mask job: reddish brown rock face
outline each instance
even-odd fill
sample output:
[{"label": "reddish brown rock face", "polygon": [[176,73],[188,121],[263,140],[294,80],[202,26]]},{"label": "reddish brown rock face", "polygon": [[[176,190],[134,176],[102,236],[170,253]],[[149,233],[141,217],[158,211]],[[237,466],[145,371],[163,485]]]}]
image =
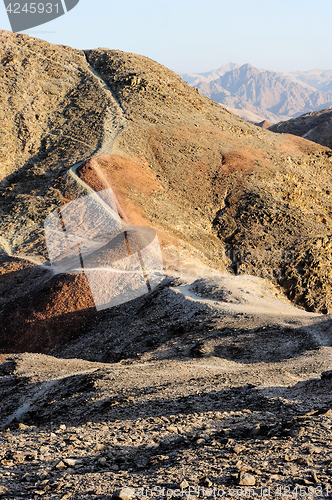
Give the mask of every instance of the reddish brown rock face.
[{"label": "reddish brown rock face", "polygon": [[84,274],[62,275],[55,276],[42,286],[22,296],[7,303],[1,311],[1,353],[28,351],[46,353],[62,344],[75,338],[82,333],[82,329],[87,321],[95,311],[94,304],[89,285]]},{"label": "reddish brown rock face", "polygon": [[263,122],[257,123],[256,124],[256,125],[264,129],[268,129],[274,125],[270,122],[266,120],[261,121]]},{"label": "reddish brown rock face", "polygon": [[144,207],[140,208],[130,200],[130,192],[133,188],[139,194],[148,197],[165,189],[162,186],[144,158],[131,157],[127,158],[119,155],[102,155],[87,161],[80,166],[77,172],[81,179],[96,191],[111,188],[115,196],[118,211],[121,218],[129,224],[136,225],[147,225],[147,221],[144,217]]}]

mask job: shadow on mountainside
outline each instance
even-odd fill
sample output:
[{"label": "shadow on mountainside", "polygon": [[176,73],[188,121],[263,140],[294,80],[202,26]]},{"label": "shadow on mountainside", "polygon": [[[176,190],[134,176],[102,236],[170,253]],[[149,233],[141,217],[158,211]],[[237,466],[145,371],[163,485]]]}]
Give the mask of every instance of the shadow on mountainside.
[{"label": "shadow on mountainside", "polygon": [[86,276],[82,274],[55,275],[43,288],[4,304],[0,313],[1,323],[1,353],[35,352],[51,354],[59,358],[77,358],[104,363],[116,363],[122,360],[131,363],[139,358],[145,361],[172,359],[185,359],[214,357],[247,364],[275,362],[298,357],[323,345],[331,345],[330,331],[330,319],[310,318],[313,330],[321,332],[321,338],[317,339],[308,328],[301,327],[291,318],[296,309],[265,318],[267,311],[261,310],[261,317],[255,313],[250,314],[245,304],[231,304],[228,310],[229,302],[241,300],[230,292],[224,298],[223,291],[213,301],[197,295],[194,301],[179,292],[177,280],[166,279],[151,293],[122,305],[96,312]]},{"label": "shadow on mountainside", "polygon": [[[217,375],[209,380],[209,385],[204,387],[204,377],[198,373],[195,379],[188,381],[179,379],[175,384],[176,394],[167,397],[167,391],[171,388],[169,383],[150,384],[126,386],[119,388],[112,384],[113,376],[112,371],[102,368],[90,370],[90,373],[80,373],[66,377],[33,383],[26,376],[22,377],[17,374],[15,358],[9,358],[0,367],[0,386],[2,397],[0,405],[2,417],[1,428],[16,428],[19,422],[37,427],[55,429],[61,424],[68,426],[76,426],[83,425],[87,422],[118,422],[143,418],[169,418],[203,412],[224,412],[248,410],[265,414],[265,422],[254,432],[252,426],[246,427],[236,426],[232,431],[220,432],[219,437],[237,437],[246,438],[256,436],[286,435],[281,426],[267,428],[265,424],[268,420],[289,418],[298,406],[304,404],[303,412],[308,406],[312,409],[331,405],[331,378],[313,379],[300,382],[291,387],[274,387],[262,388],[258,385],[248,384],[235,387],[225,387],[223,374]],[[180,440],[185,444],[184,435],[190,441],[190,432],[183,435],[173,435],[171,440]],[[296,427],[296,421],[292,425]]]}]

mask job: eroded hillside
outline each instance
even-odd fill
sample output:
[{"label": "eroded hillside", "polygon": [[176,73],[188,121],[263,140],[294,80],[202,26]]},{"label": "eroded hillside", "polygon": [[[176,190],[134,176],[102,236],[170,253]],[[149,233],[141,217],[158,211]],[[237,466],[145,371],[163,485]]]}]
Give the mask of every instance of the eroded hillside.
[{"label": "eroded hillside", "polygon": [[[331,250],[331,150],[303,139],[285,135],[277,135],[247,123],[198,93],[165,67],[144,57],[106,49],[91,50],[86,53],[28,37],[1,32],[1,85],[3,132],[1,155],[2,190],[1,247],[2,291],[3,353],[14,348],[12,340],[24,337],[18,349],[48,350],[78,335],[86,323],[85,315],[96,314],[83,275],[51,273],[45,241],[43,222],[52,210],[99,187],[96,179],[102,172],[103,179],[116,193],[123,218],[132,224],[149,225],[157,229],[166,265],[173,267],[208,266],[236,273],[249,273],[278,282],[294,302],[310,310],[326,312],[331,309],[330,274]],[[78,179],[72,167],[83,163],[77,171],[83,182]]]}]

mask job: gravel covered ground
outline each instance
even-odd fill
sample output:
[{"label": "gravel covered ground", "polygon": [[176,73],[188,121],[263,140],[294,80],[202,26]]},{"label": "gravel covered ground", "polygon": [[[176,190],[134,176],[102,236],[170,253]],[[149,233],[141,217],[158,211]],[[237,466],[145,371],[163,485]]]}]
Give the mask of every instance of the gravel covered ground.
[{"label": "gravel covered ground", "polygon": [[[114,418],[103,421],[88,421],[81,425],[52,424],[40,426],[17,424],[1,432],[1,493],[6,498],[94,498],[110,498],[124,488],[132,488],[132,497],[159,497],[177,495],[176,488],[192,495],[201,488],[201,496],[210,496],[213,488],[220,491],[218,496],[231,497],[246,489],[252,489],[251,495],[259,496],[262,488],[270,488],[271,496],[278,496],[278,490],[287,497],[289,491],[308,495],[312,498],[329,497],[328,491],[332,489],[332,469],[331,410],[326,406],[303,415],[295,401],[267,398],[264,402],[272,411],[256,411],[257,398],[248,387],[232,391],[222,406],[216,393],[197,395],[172,404],[147,407],[140,418]],[[331,391],[331,380],[325,382],[325,389]],[[154,493],[143,491],[150,488]],[[124,491],[119,495],[124,498]]]},{"label": "gravel covered ground", "polygon": [[[0,492],[4,499],[33,498],[57,499],[130,498],[163,498],[175,496],[237,498],[241,496],[281,498],[331,498],[332,484],[332,395],[331,353],[326,341],[326,323],[322,330],[320,317],[291,308],[299,316],[289,316],[288,303],[278,302],[285,312],[284,321],[295,322],[294,331],[302,331],[300,337],[272,324],[266,328],[264,316],[250,316],[251,341],[246,340],[238,308],[241,302],[235,286],[227,291],[219,282],[208,280],[189,285],[178,283],[173,297],[161,312],[181,306],[189,315],[203,307],[207,320],[216,319],[216,314],[233,323],[233,329],[227,328],[226,337],[246,344],[256,341],[257,356],[251,359],[239,348],[233,352],[222,349],[225,333],[218,324],[215,330],[211,321],[190,336],[165,334],[157,345],[149,342],[149,348],[133,335],[135,324],[126,331],[137,351],[135,358],[130,348],[127,357],[122,349],[119,362],[100,362],[89,359],[98,356],[97,342],[91,343],[90,334],[70,344],[55,356],[29,353],[4,356],[0,368],[1,413]],[[270,346],[278,346],[278,357],[264,360],[261,354]],[[217,305],[206,304],[212,288]],[[242,307],[252,307],[256,298],[252,292],[251,302],[242,303]],[[110,346],[114,338],[114,326],[108,330]],[[86,360],[75,358],[79,351],[86,352]],[[297,352],[290,351],[299,341],[303,348]],[[313,345],[310,339],[319,337],[324,342]],[[100,347],[105,346],[105,331],[101,336]],[[132,314],[131,304],[125,314]],[[146,323],[147,339],[150,326]],[[149,307],[156,308],[153,299]],[[89,338],[92,349],[88,353]]]}]

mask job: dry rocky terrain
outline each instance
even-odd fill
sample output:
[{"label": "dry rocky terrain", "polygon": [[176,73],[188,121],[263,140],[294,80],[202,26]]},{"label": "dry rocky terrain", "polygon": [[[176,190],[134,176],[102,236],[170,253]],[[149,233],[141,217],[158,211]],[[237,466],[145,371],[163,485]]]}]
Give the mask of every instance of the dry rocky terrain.
[{"label": "dry rocky terrain", "polygon": [[114,311],[112,321],[104,311],[97,324],[86,324],[89,333],[47,355],[26,353],[7,356],[1,366],[1,450],[0,473],[3,498],[86,498],[170,498],[178,488],[195,499],[213,495],[210,490],[216,488],[216,496],[231,498],[237,495],[262,497],[262,491],[271,498],[280,498],[280,493],[291,498],[329,498],[332,486],[331,437],[331,342],[329,318],[296,309],[280,297],[280,292],[262,280],[228,276],[199,279],[192,284],[168,276],[163,284],[148,297],[143,297]]},{"label": "dry rocky terrain", "polygon": [[269,127],[272,131],[280,133],[288,133],[303,137],[327,147],[332,148],[332,110],[330,108],[315,112],[311,112],[294,119],[285,121]]},{"label": "dry rocky terrain", "polygon": [[[331,149],[289,134],[276,134],[238,118],[185,84],[177,75],[145,57],[107,49],[79,51],[22,35],[0,32],[1,155],[0,298],[0,498],[90,499],[171,497],[178,488],[194,497],[213,496],[213,487],[220,497],[246,496],[332,498],[331,419],[331,216]],[[164,259],[165,278],[151,293],[112,308],[97,312],[85,273],[55,272],[50,265],[43,224],[47,216],[65,203],[106,188],[112,188],[123,224],[156,228]]]}]

